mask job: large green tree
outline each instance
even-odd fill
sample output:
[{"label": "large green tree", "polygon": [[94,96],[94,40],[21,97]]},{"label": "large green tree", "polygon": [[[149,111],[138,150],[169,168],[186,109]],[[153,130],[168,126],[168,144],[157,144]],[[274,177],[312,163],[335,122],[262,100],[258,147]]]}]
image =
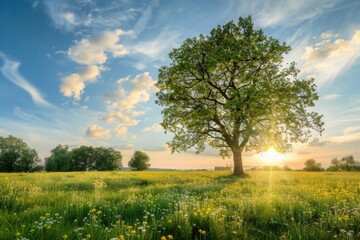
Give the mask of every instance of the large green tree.
[{"label": "large green tree", "polygon": [[282,152],[290,149],[293,142],[306,142],[311,135],[311,129],[322,133],[323,129],[322,116],[315,112],[308,111],[307,107],[313,107],[318,97],[313,79],[299,80],[298,75],[299,71],[296,67],[295,63],[283,64],[283,56],[290,51],[290,47],[271,37],[266,36],[261,29],[255,29],[251,17],[240,18],[237,23],[231,21],[225,25],[214,28],[208,36],[201,35],[197,38],[186,39],[181,46],[170,53],[171,65],[160,67],[157,86],[159,88],[157,104],[164,107],[162,126],[166,130],[175,134],[170,144],[172,151],[185,151],[193,147],[198,152],[204,151],[206,144],[220,149],[220,155],[224,157],[232,155],[234,164],[234,175],[244,175],[242,155],[243,151],[250,150],[263,151],[271,146]]},{"label": "large green tree", "polygon": [[38,154],[35,149],[30,149],[26,143],[21,139],[10,135],[5,138],[0,136],[0,172],[29,172],[39,161]]}]

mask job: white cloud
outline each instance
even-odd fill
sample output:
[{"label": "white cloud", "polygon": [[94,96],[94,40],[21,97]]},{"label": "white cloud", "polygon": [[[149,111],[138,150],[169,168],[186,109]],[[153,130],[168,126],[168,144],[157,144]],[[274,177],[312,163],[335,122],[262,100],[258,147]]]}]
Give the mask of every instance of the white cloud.
[{"label": "white cloud", "polygon": [[343,143],[356,141],[360,140],[360,132],[358,131],[359,132],[354,132],[338,136],[332,137],[331,140],[332,141],[336,143]]},{"label": "white cloud", "polygon": [[45,6],[45,11],[53,22],[54,26],[62,30],[79,32],[89,30],[97,31],[107,29],[113,29],[121,25],[127,24],[130,21],[135,21],[145,11],[142,9],[134,8],[135,3],[131,1],[115,1],[110,4],[98,4],[90,0],[47,0],[42,2]]},{"label": "white cloud", "polygon": [[86,86],[85,82],[90,82],[95,80],[100,74],[100,72],[107,69],[100,64],[106,63],[109,53],[114,57],[120,57],[128,53],[124,46],[118,43],[120,36],[125,33],[119,29],[112,31],[106,31],[88,38],[84,38],[68,49],[68,57],[79,64],[88,65],[84,71],[80,73],[74,73],[67,76],[62,79],[62,83],[60,89],[64,96],[69,97],[73,97],[77,100],[79,100]]},{"label": "white cloud", "polygon": [[90,65],[85,68],[82,72],[78,73],[74,73],[67,76],[63,78],[61,82],[60,91],[64,96],[69,97],[73,97],[77,100],[79,100],[83,91],[85,87],[85,82],[93,82],[100,74],[100,69],[98,66],[94,65]]},{"label": "white cloud", "polygon": [[123,125],[128,126],[134,126],[138,124],[140,120],[136,120],[132,118],[139,115],[134,114],[134,112],[128,111],[124,112],[116,111],[109,111],[105,116],[103,119],[105,121],[109,123],[113,122],[117,122]]},{"label": "white cloud", "polygon": [[111,137],[110,130],[108,129],[104,129],[100,127],[95,124],[93,124],[89,126],[86,132],[86,135],[89,137],[93,138],[108,139]]},{"label": "white cloud", "polygon": [[120,125],[119,125],[115,128],[114,132],[116,137],[122,138],[126,138],[128,131],[127,127]]},{"label": "white cloud", "polygon": [[312,74],[316,76],[317,81],[319,85],[323,85],[331,81],[338,75],[346,69],[350,67],[360,55],[360,30],[356,30],[354,34],[350,40],[338,39],[332,41],[328,39],[322,41],[320,45],[315,45],[305,47],[305,53],[304,58],[306,62],[303,71],[308,74]]},{"label": "white cloud", "polygon": [[81,21],[76,21],[77,19],[76,14],[72,11],[70,10],[69,6],[65,1],[61,0],[48,0],[43,2],[45,5],[47,13],[53,21],[54,25],[58,28],[68,30],[66,31],[71,31],[76,26],[81,24]]},{"label": "white cloud", "polygon": [[134,64],[134,67],[138,70],[143,70],[147,68],[145,67],[147,67],[145,63],[139,62],[138,62]]},{"label": "white cloud", "polygon": [[162,126],[158,123],[154,124],[152,126],[143,128],[143,131],[148,132],[159,132],[163,131],[163,130]]},{"label": "white cloud", "polygon": [[153,0],[149,2],[149,3],[146,7],[142,13],[142,14],[138,20],[137,21],[133,29],[133,33],[134,32],[138,35],[144,30],[148,23],[151,17],[153,11],[159,4],[159,0]]},{"label": "white cloud", "polygon": [[129,50],[130,49],[132,54],[142,54],[152,59],[161,60],[165,60],[170,50],[174,48],[179,46],[180,44],[179,40],[180,34],[176,32],[164,30],[164,31],[159,34],[156,38],[150,40],[137,42],[133,46],[129,46]]},{"label": "white cloud", "polygon": [[229,6],[229,11],[233,12],[237,12],[237,15],[246,16],[250,14],[254,19],[256,24],[258,24],[262,27],[287,26],[292,26],[297,24],[303,21],[308,20],[320,15],[336,5],[343,0],[318,0],[315,2],[312,0],[304,0],[300,1],[296,0],[269,0],[265,1],[261,0],[243,1],[233,0]]},{"label": "white cloud", "polygon": [[330,95],[326,95],[320,98],[327,100],[333,100],[338,98],[342,95],[334,94],[328,94]]},{"label": "white cloud", "polygon": [[142,102],[147,102],[150,98],[150,94],[158,90],[155,86],[156,81],[152,79],[152,78],[148,72],[145,72],[142,74],[137,75],[134,79],[130,80],[131,88],[128,94],[124,89],[121,89],[121,87],[118,91],[118,95],[119,99],[117,103],[117,105],[120,109],[125,110],[129,110],[133,108],[138,104]]},{"label": "white cloud", "polygon": [[84,38],[78,42],[68,50],[68,55],[71,59],[80,64],[92,65],[93,64],[104,64],[107,59],[107,54],[111,53],[113,57],[120,57],[126,55],[127,51],[124,46],[118,43],[120,39],[120,35],[124,34],[124,31],[117,29],[113,31],[106,31],[99,34],[90,38]]},{"label": "white cloud", "polygon": [[62,14],[63,18],[66,20],[69,25],[75,25],[76,21],[76,17],[74,13],[70,12],[66,12]]},{"label": "white cloud", "polygon": [[[117,125],[114,131],[115,135],[123,138],[128,136],[128,127],[139,125],[140,120],[136,118],[146,113],[138,109],[139,105],[148,101],[150,98],[151,93],[155,92],[158,89],[154,86],[155,82],[147,71],[142,74],[140,74],[131,80],[129,76],[120,79],[115,82],[120,85],[114,93],[107,94],[105,97],[107,100],[107,112],[103,118],[104,121],[108,123],[116,123]],[[128,92],[124,89],[122,85],[125,84],[130,85],[130,88]]]},{"label": "white cloud", "polygon": [[339,36],[339,34],[334,34],[329,32],[325,32],[323,33],[319,36],[323,39],[328,39],[335,38]]},{"label": "white cloud", "polygon": [[116,83],[121,84],[130,80],[130,76],[126,76],[128,77],[121,78],[116,81]]},{"label": "white cloud", "polygon": [[12,82],[29,93],[34,103],[40,106],[51,108],[55,108],[52,104],[45,100],[41,93],[30,83],[20,74],[18,70],[20,65],[20,62],[9,60],[9,59],[4,53],[0,52],[0,58],[4,61],[4,65],[2,66],[1,71],[4,76]]},{"label": "white cloud", "polygon": [[344,129],[344,133],[345,135],[354,133],[359,132],[360,132],[360,126],[355,126],[353,127],[348,127]]}]

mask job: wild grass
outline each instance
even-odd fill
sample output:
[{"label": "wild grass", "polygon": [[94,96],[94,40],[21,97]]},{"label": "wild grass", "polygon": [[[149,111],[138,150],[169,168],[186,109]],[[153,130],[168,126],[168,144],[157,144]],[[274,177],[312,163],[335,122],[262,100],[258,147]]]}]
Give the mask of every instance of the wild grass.
[{"label": "wild grass", "polygon": [[55,239],[162,239],[303,239],[360,239],[360,174],[354,173],[266,172],[250,172],[246,178],[237,178],[229,176],[230,172],[190,171],[192,172],[80,172],[56,173],[0,174],[0,239]]}]

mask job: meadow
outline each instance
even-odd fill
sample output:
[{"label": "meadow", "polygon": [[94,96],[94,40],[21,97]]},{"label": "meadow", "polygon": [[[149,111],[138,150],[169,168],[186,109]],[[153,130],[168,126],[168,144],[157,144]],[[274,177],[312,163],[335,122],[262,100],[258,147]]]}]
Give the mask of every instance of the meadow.
[{"label": "meadow", "polygon": [[239,178],[229,176],[230,172],[224,171],[124,172],[111,172],[26,173],[0,174],[0,240],[15,239],[57,239],[61,240],[68,239],[156,239],[160,240],[181,239],[317,239],[360,239],[360,174],[348,172],[286,172],[258,171],[248,172],[247,177]]}]

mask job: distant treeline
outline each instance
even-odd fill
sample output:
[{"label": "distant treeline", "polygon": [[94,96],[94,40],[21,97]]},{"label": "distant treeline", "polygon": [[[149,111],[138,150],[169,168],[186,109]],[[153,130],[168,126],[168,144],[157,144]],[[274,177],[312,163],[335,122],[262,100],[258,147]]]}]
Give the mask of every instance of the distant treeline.
[{"label": "distant treeline", "polygon": [[[333,158],[329,167],[325,169],[321,165],[321,163],[316,162],[314,159],[310,159],[306,160],[304,164],[306,166],[302,169],[298,169],[296,170],[315,171],[360,171],[360,162],[355,160],[354,156],[353,155],[349,155],[340,159],[336,158]],[[270,170],[275,171],[292,171],[293,169],[286,165],[282,167],[278,166],[273,166],[253,167],[248,170],[257,171],[261,170],[266,171]]]},{"label": "distant treeline", "polygon": [[[21,139],[10,135],[5,138],[0,136],[0,172],[24,172],[47,171],[51,172],[80,171],[106,171],[121,170],[122,166],[122,157],[121,152],[111,148],[86,146],[82,146],[70,150],[67,145],[59,145],[52,149],[50,157],[45,159],[45,165],[42,164],[35,149],[30,149],[26,143]],[[355,160],[354,155],[349,155],[339,159],[333,158],[329,167],[325,169],[313,159],[309,159],[305,161],[303,170],[308,171],[360,171],[360,162]],[[146,153],[139,151],[135,151],[128,164],[131,170],[138,171],[147,170],[150,166],[150,158]],[[252,170],[292,171],[292,169],[286,165],[283,167],[275,166],[253,167],[248,170]]]},{"label": "distant treeline", "polygon": [[[5,138],[0,136],[0,172],[27,172],[44,171],[52,172],[81,171],[106,171],[121,170],[122,166],[122,157],[121,152],[111,148],[86,146],[82,146],[70,150],[67,145],[59,145],[52,149],[50,157],[45,159],[45,165],[42,164],[35,149],[30,149],[26,143],[21,139],[10,135]],[[135,151],[128,164],[131,170],[138,171],[147,170],[150,166],[150,159],[148,155],[140,151]]]}]

